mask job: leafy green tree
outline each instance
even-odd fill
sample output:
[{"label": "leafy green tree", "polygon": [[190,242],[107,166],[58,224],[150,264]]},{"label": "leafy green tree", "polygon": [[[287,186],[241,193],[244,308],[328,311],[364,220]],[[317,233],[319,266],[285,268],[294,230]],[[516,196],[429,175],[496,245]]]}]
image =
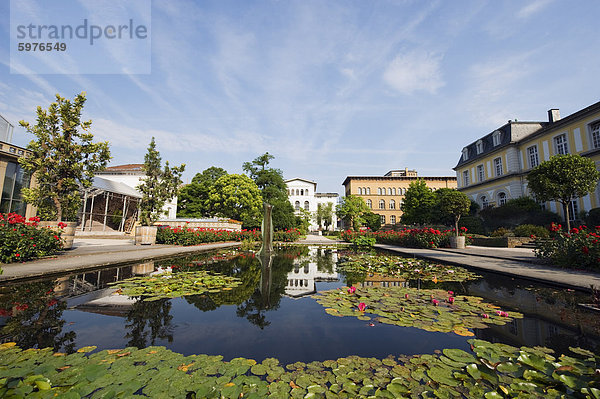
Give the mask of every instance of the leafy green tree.
[{"label": "leafy green tree", "polygon": [[75,221],[81,204],[80,188],[90,188],[95,173],[104,169],[110,157],[109,142],[93,143],[93,135],[90,131],[92,121],[82,121],[81,115],[86,99],[84,91],[71,101],[56,94],[56,102],[51,103],[48,109],[37,108],[37,121],[33,126],[23,120],[18,123],[37,138],[26,146],[32,155],[18,159],[21,165],[29,174],[34,174],[38,186],[22,190],[25,201],[37,207],[39,216],[44,219],[62,221]]},{"label": "leafy green tree", "polygon": [[301,231],[302,234],[307,234],[310,226],[310,224],[312,217],[311,213],[303,208],[300,208],[296,213],[296,224],[297,228]]},{"label": "leafy green tree", "polygon": [[459,226],[458,224],[461,216],[469,213],[471,202],[467,195],[457,190],[444,190],[439,197],[439,206],[442,212],[453,217],[456,235],[457,237],[459,234]]},{"label": "leafy green tree", "polygon": [[275,230],[283,230],[295,227],[296,219],[294,213],[294,209],[288,198],[287,187],[284,181],[282,171],[278,169],[268,167],[269,163],[275,157],[267,152],[251,161],[243,163],[243,169],[254,181],[260,190],[263,200],[273,206],[272,215],[273,226]]},{"label": "leafy green tree", "polygon": [[350,195],[343,197],[340,204],[336,208],[336,214],[346,222],[353,230],[358,231],[360,226],[364,223],[363,215],[370,212],[370,211],[363,198],[356,196],[350,194]]},{"label": "leafy green tree", "polygon": [[242,222],[245,228],[255,228],[260,226],[262,206],[263,200],[260,191],[254,182],[247,175],[230,174],[221,177],[214,183],[209,194],[209,206],[216,211],[214,215],[234,219]]},{"label": "leafy green tree", "polygon": [[362,217],[364,221],[364,225],[373,231],[378,231],[381,227],[381,216],[372,212],[365,212],[362,216]]},{"label": "leafy green tree", "polygon": [[527,176],[528,184],[529,189],[534,193],[536,199],[540,201],[557,201],[562,204],[568,232],[570,229],[569,204],[571,200],[584,196],[594,190],[598,183],[600,174],[597,170],[593,160],[576,155],[568,154],[566,155],[557,155],[550,158],[550,160],[543,162],[532,170]]},{"label": "leafy green tree", "polygon": [[167,201],[176,196],[181,182],[181,175],[185,168],[185,163],[177,167],[170,167],[168,160],[161,170],[161,158],[160,154],[156,149],[155,139],[153,136],[144,159],[144,164],[142,168],[146,175],[142,180],[140,184],[136,187],[142,195],[142,199],[140,205],[140,218],[143,225],[149,226],[158,219],[161,214],[166,213],[162,209]]},{"label": "leafy green tree", "polygon": [[209,195],[211,189],[215,182],[221,177],[227,175],[227,170],[214,166],[204,170],[202,173],[197,173],[189,184],[184,186],[180,191],[178,198],[178,204],[177,215],[183,217],[200,218],[213,216],[215,210],[210,208]]},{"label": "leafy green tree", "polygon": [[323,228],[327,231],[331,225],[333,221],[333,203],[328,203],[326,204],[318,204],[315,217],[317,224],[319,228]]},{"label": "leafy green tree", "polygon": [[425,224],[431,222],[433,210],[436,204],[436,198],[435,193],[428,188],[424,180],[418,179],[410,184],[403,201],[401,208],[403,214],[401,217],[402,222],[406,224]]}]

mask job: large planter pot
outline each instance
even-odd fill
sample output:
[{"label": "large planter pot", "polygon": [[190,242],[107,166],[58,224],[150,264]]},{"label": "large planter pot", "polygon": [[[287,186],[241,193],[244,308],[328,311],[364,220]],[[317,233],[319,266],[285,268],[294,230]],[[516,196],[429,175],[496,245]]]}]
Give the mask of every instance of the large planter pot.
[{"label": "large planter pot", "polygon": [[449,238],[451,248],[464,249],[465,247],[465,236],[454,236]]},{"label": "large planter pot", "polygon": [[155,226],[136,226],[135,233],[135,245],[154,245],[156,241],[157,229],[159,229]]},{"label": "large planter pot", "polygon": [[71,249],[73,245],[73,242],[75,234],[75,230],[77,222],[61,222],[66,225],[66,227],[60,228],[57,221],[42,221],[38,222],[38,228],[49,228],[55,231],[60,234],[63,244],[63,249]]}]

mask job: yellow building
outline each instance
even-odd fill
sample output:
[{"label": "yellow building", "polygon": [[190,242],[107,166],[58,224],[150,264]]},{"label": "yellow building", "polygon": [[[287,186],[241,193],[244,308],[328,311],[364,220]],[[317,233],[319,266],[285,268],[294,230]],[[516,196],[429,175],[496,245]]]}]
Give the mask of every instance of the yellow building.
[{"label": "yellow building", "polygon": [[[573,114],[561,119],[558,109],[548,110],[548,122],[525,122],[511,121],[463,148],[459,163],[453,168],[457,174],[458,188],[483,207],[505,204],[506,200],[530,195],[526,177],[529,171],[540,163],[557,154],[577,154],[593,159],[600,170],[600,101]],[[600,193],[598,187],[594,192],[582,198],[573,199],[569,213],[575,220],[579,213],[600,206]],[[547,209],[562,215],[563,211],[558,203],[550,202],[542,205]]]},{"label": "yellow building", "polygon": [[419,179],[423,180],[431,190],[436,190],[440,188],[448,188],[455,189],[457,185],[456,177],[452,176],[432,177],[418,177],[416,170],[408,170],[407,168],[403,170],[393,170],[387,173],[383,176],[348,176],[342,184],[345,188],[345,195],[355,195],[364,199],[368,207],[372,209],[373,213],[380,215],[382,226],[390,227],[395,224],[400,222],[400,218],[402,214],[400,208],[405,195],[408,188],[411,183]]}]

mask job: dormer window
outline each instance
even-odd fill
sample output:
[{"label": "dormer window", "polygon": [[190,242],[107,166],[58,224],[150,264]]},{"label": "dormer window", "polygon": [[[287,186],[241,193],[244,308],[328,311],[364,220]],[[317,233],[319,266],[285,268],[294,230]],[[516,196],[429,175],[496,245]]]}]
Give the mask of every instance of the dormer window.
[{"label": "dormer window", "polygon": [[468,149],[466,146],[464,149],[463,147],[462,153],[462,157],[463,161],[469,160],[468,159]]},{"label": "dormer window", "polygon": [[483,151],[483,144],[482,140],[478,140],[476,143],[476,150],[477,154],[481,154]]},{"label": "dormer window", "polygon": [[492,138],[493,142],[493,146],[497,146],[500,144],[501,138],[501,132],[497,130],[493,133]]}]

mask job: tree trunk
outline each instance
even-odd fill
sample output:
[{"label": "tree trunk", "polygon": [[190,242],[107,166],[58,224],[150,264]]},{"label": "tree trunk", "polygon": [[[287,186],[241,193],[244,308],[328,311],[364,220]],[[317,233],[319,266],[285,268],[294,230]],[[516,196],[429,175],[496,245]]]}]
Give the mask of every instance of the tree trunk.
[{"label": "tree trunk", "polygon": [[569,207],[568,205],[570,201],[569,199],[569,202],[562,202],[563,208],[563,212],[565,217],[565,221],[567,226],[567,232],[570,232],[571,228],[570,227]]},{"label": "tree trunk", "polygon": [[459,226],[458,228],[459,223],[460,215],[455,217],[455,231],[457,238],[459,235]]},{"label": "tree trunk", "polygon": [[57,212],[57,222],[61,222],[62,220],[62,207],[59,199],[57,198],[53,198],[53,201],[55,205]]}]

